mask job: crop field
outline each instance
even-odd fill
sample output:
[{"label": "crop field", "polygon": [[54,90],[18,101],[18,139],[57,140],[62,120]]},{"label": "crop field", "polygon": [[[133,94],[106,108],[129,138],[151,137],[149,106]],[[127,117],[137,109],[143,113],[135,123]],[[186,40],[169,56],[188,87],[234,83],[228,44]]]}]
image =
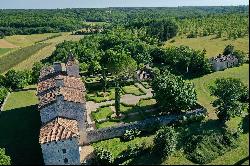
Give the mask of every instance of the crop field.
[{"label": "crop field", "polygon": [[221,38],[215,38],[214,36],[210,36],[193,38],[189,38],[178,36],[172,39],[171,39],[165,43],[165,47],[173,46],[177,46],[184,45],[188,46],[194,49],[198,49],[201,50],[206,49],[207,53],[207,57],[212,57],[216,56],[220,53],[222,53],[224,48],[228,45],[231,44],[235,46],[235,49],[244,51],[245,53],[249,53],[249,40],[248,36],[243,38],[239,38],[235,40],[228,40]]},{"label": "crop field", "polygon": [[29,46],[19,49],[18,50],[5,55],[0,58],[0,73],[2,73],[8,70],[18,64],[25,60],[29,57],[31,56],[41,49],[48,45],[47,43],[40,43],[33,45]]},{"label": "crop field", "polygon": [[[64,40],[68,40],[75,41],[79,40],[84,36],[80,35],[72,35],[68,32],[63,32],[65,33],[60,33],[61,35],[59,36],[59,33],[35,34],[33,35],[18,35],[10,36],[6,37],[5,42],[12,43],[22,48],[20,49],[9,52],[10,48],[0,48],[0,58],[2,54],[3,56],[4,54],[4,60],[2,59],[0,63],[0,73],[2,73],[12,68],[16,70],[31,69],[33,64],[51,55],[53,51],[54,51],[57,44],[63,42]],[[27,49],[30,48],[34,48],[35,51],[34,50],[31,54],[26,52],[27,54],[21,58],[23,60],[17,60],[17,56],[20,57],[20,53],[23,49]],[[44,47],[39,47],[41,48],[35,49],[35,47],[42,44],[35,43],[44,40],[42,45],[44,45]],[[10,61],[9,60],[10,58],[14,58]],[[9,61],[5,61],[5,60],[5,59]],[[4,65],[1,64],[4,63]]]}]

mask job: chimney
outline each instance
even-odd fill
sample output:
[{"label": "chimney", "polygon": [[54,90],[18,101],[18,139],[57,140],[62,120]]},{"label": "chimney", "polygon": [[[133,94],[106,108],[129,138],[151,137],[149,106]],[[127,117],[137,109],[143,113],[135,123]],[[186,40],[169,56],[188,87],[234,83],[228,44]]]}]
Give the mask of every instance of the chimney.
[{"label": "chimney", "polygon": [[60,62],[54,62],[53,67],[54,67],[54,71],[55,73],[62,72],[62,66]]}]

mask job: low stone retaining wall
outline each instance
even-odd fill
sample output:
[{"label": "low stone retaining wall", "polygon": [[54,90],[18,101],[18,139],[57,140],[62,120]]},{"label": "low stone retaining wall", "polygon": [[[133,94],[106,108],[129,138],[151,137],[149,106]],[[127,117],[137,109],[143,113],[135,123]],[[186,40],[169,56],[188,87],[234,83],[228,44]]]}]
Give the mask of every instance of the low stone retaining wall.
[{"label": "low stone retaining wall", "polygon": [[87,137],[89,143],[112,138],[121,136],[126,132],[124,131],[136,128],[140,130],[144,130],[151,125],[157,124],[161,125],[165,125],[177,119],[176,116],[161,116],[163,117],[158,117],[150,118],[140,121],[124,124],[119,124],[121,125],[106,128],[94,130],[88,132]]},{"label": "low stone retaining wall", "polygon": [[186,115],[203,114],[205,113],[205,111],[201,109],[197,110],[195,110],[179,116],[171,115],[166,115],[158,117],[154,117],[150,118],[140,121],[132,122],[133,123],[120,124],[116,126],[109,127],[95,130],[88,131],[87,134],[87,138],[88,142],[87,143],[97,142],[97,141],[109,139],[122,136],[125,132],[127,130],[128,130],[136,128],[143,131],[144,130],[148,129],[150,126],[157,125],[163,126],[176,121],[181,117]]}]

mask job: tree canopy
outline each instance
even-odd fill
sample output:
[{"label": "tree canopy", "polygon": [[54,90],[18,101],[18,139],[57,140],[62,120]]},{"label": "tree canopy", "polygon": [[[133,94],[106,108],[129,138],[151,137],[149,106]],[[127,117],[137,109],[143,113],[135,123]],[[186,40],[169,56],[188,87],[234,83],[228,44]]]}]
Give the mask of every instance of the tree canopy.
[{"label": "tree canopy", "polygon": [[152,83],[152,87],[154,91],[156,100],[163,109],[164,110],[168,112],[176,112],[178,113],[183,110],[187,110],[193,107],[196,103],[197,99],[197,95],[195,90],[193,84],[184,81],[180,76],[176,76],[172,74],[168,71],[166,70],[155,78]]}]

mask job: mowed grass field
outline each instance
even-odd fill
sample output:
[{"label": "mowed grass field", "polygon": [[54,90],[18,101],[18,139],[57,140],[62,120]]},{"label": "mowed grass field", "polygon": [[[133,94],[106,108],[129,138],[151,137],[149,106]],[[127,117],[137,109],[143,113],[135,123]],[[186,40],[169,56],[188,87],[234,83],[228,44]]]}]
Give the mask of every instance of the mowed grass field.
[{"label": "mowed grass field", "polygon": [[[192,38],[188,38],[180,36],[177,36],[172,39],[169,40],[165,43],[164,47],[175,46],[185,45],[190,47],[194,49],[198,49],[201,50],[206,49],[207,53],[206,56],[208,57],[212,57],[216,56],[220,53],[222,53],[224,49],[227,45],[231,44],[235,46],[235,49],[244,51],[245,53],[249,53],[249,37],[247,36],[243,38],[239,38],[235,40],[227,40],[223,38],[215,38],[215,36],[211,36]],[[175,40],[175,42],[170,42],[173,40]]]},{"label": "mowed grass field", "polygon": [[35,96],[36,92],[35,86],[29,86],[22,90],[17,92],[12,92],[9,97],[4,108],[4,110],[0,115],[0,147],[6,149],[6,153],[11,157],[12,165],[21,165],[26,164],[39,165],[43,164],[41,150],[39,143],[40,119],[39,112],[37,109],[37,97]]}]

